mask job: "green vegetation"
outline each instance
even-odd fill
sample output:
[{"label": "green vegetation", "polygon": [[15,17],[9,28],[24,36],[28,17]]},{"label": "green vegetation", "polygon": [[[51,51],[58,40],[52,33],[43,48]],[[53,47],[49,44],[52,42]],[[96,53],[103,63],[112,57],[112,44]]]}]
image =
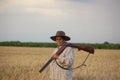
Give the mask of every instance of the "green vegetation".
[{"label": "green vegetation", "polygon": [[56,44],[54,43],[47,43],[33,42],[23,42],[13,41],[15,42],[12,41],[10,42],[0,42],[0,46],[12,46],[25,47],[56,47]]},{"label": "green vegetation", "polygon": [[[4,42],[0,42],[0,46],[12,46],[25,47],[56,47],[56,44],[54,43],[49,43],[45,42],[47,43],[39,42],[26,42],[14,41],[6,42],[8,41]],[[76,43],[74,44],[81,45],[86,45],[94,47],[96,49],[120,49],[120,44],[116,44],[106,43],[108,44],[104,43],[100,44],[96,43],[92,44],[94,43]]]}]

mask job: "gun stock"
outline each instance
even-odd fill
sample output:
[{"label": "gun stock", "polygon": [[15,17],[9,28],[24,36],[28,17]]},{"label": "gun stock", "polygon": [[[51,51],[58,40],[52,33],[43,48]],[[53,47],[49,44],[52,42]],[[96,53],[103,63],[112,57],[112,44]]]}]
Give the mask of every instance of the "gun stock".
[{"label": "gun stock", "polygon": [[76,49],[81,50],[88,52],[92,54],[94,54],[94,52],[95,52],[93,47],[89,46],[78,46],[74,44],[69,43],[71,44],[68,45],[74,48],[78,48]]}]

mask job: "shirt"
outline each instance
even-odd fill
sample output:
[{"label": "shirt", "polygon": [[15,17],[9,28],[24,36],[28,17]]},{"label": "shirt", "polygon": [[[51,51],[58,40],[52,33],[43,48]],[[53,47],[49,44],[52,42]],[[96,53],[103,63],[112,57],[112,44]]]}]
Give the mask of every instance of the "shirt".
[{"label": "shirt", "polygon": [[[53,80],[72,80],[72,69],[68,70],[65,70],[61,68],[56,64],[55,60],[53,60],[50,65],[50,79]],[[72,68],[72,67],[74,60],[74,52],[73,48],[69,47],[66,47],[62,53],[60,55],[58,60],[57,58],[57,62],[62,66],[68,68]],[[55,54],[57,52],[59,48],[56,48],[53,52],[52,54]]]}]

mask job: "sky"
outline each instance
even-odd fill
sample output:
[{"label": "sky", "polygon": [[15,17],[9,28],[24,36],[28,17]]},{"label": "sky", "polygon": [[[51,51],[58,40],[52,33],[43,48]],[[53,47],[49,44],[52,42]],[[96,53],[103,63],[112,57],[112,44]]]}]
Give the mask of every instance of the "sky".
[{"label": "sky", "polygon": [[63,31],[72,39],[68,42],[81,43],[103,43],[106,41],[112,43],[120,43],[120,0],[0,0],[0,41],[12,41],[31,42],[55,42],[50,39],[50,37],[55,35],[57,31]]}]

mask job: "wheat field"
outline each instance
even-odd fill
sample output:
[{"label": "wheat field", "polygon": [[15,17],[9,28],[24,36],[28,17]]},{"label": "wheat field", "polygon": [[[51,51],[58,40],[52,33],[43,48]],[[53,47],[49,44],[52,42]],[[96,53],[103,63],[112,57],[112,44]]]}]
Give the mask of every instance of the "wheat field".
[{"label": "wheat field", "polygon": [[[49,66],[41,73],[39,73],[39,70],[49,59],[54,48],[44,48],[26,47],[2,47],[1,45],[0,50],[0,80],[49,80]],[[96,49],[94,55],[90,55],[86,62],[86,65],[88,66],[84,66],[77,69],[73,70],[73,80],[120,80],[120,50],[104,50]],[[83,51],[77,51],[77,49],[75,49],[74,52],[75,52],[75,56],[74,67],[80,64],[84,61],[85,57],[88,53]]]}]

